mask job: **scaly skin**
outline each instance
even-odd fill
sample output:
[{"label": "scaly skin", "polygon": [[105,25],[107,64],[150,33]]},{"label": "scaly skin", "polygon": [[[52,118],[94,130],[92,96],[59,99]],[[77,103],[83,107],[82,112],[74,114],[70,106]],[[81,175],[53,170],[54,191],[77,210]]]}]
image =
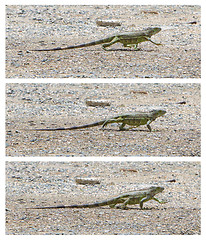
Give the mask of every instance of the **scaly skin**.
[{"label": "scaly skin", "polygon": [[[93,203],[89,204],[75,205],[64,206],[66,205],[54,206],[38,207],[30,208],[27,209],[49,209],[68,208],[93,208],[103,206],[110,206],[111,208],[115,208],[128,209],[126,205],[131,205],[140,204],[140,208],[143,209],[143,203],[148,201],[150,200],[154,200],[158,202],[159,203],[166,203],[165,201],[161,201],[154,197],[157,194],[163,191],[165,187],[155,186],[150,186],[134,191],[128,192],[121,194],[118,196],[111,199],[100,202]],[[120,204],[119,207],[115,205]]]},{"label": "scaly skin", "polygon": [[[133,114],[126,114],[120,115],[104,120],[96,122],[89,124],[78,126],[71,127],[65,128],[61,128],[41,129],[34,129],[31,131],[54,131],[67,130],[71,130],[82,129],[102,125],[102,129],[103,128],[109,124],[114,123],[121,123],[120,127],[118,128],[121,130],[128,130],[132,128],[138,127],[141,125],[146,125],[150,132],[152,131],[150,124],[159,117],[164,115],[166,112],[165,110],[159,109],[157,110],[152,110],[148,112],[137,112]],[[126,125],[132,126],[127,129],[124,128],[125,126]]]},{"label": "scaly skin", "polygon": [[107,38],[91,42],[83,44],[65,47],[61,47],[50,49],[43,49],[31,50],[34,51],[54,51],[71,49],[78,48],[87,47],[102,44],[102,48],[105,50],[107,50],[106,48],[116,43],[122,43],[124,47],[134,47],[134,49],[138,50],[138,44],[142,42],[149,41],[154,44],[157,45],[161,45],[160,43],[156,43],[151,40],[151,36],[156,34],[161,31],[161,28],[157,27],[151,28],[147,28],[141,31],[131,32],[127,32],[115,35],[112,36]]}]

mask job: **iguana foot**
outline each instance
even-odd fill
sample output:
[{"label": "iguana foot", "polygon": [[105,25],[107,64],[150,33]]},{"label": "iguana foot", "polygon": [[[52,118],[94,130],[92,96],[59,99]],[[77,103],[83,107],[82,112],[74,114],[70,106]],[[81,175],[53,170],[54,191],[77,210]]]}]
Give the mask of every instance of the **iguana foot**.
[{"label": "iguana foot", "polygon": [[141,51],[141,48],[134,48],[135,51]]},{"label": "iguana foot", "polygon": [[123,205],[118,205],[120,206],[115,206],[116,209],[128,210],[129,208],[128,207]]}]

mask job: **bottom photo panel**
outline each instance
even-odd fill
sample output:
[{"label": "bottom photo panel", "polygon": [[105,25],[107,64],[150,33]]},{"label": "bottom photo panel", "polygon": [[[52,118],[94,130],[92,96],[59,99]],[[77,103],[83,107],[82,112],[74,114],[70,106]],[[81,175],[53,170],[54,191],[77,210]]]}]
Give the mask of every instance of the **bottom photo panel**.
[{"label": "bottom photo panel", "polygon": [[201,234],[201,165],[199,161],[171,161],[67,161],[63,162],[55,161],[6,161],[6,235],[12,235],[152,235],[196,235]]}]

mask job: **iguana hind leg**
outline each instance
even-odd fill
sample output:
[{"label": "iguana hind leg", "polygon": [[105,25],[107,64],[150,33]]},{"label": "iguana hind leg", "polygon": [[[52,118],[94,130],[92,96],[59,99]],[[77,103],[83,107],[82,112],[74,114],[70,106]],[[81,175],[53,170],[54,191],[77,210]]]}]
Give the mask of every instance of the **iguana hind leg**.
[{"label": "iguana hind leg", "polygon": [[128,209],[127,205],[130,201],[130,198],[127,198],[120,206],[120,208],[125,210]]},{"label": "iguana hind leg", "polygon": [[117,209],[121,209],[126,210],[128,209],[127,204],[129,204],[130,200],[129,196],[122,204],[115,206],[113,206]]},{"label": "iguana hind leg", "polygon": [[127,130],[123,127],[126,125],[124,122],[119,126],[119,130],[123,131],[121,130]]},{"label": "iguana hind leg", "polygon": [[114,204],[110,204],[109,207],[111,208],[115,208],[116,207],[116,203]]},{"label": "iguana hind leg", "polygon": [[[103,123],[102,128],[103,128],[109,124],[112,123],[118,123],[123,121],[123,118],[121,117],[116,117],[118,118],[110,119],[107,120]],[[122,125],[120,127],[124,124],[122,122]],[[121,130],[123,130],[122,128]]]},{"label": "iguana hind leg", "polygon": [[119,37],[115,36],[111,42],[103,44],[102,47],[104,50],[108,50],[106,48],[120,41]]}]

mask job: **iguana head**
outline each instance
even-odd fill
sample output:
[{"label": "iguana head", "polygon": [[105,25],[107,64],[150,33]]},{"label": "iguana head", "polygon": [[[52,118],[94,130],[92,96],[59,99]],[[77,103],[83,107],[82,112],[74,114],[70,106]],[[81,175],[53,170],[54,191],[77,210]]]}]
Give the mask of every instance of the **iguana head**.
[{"label": "iguana head", "polygon": [[146,29],[145,28],[146,35],[150,37],[155,34],[161,31],[161,28],[157,27],[150,27]]},{"label": "iguana head", "polygon": [[157,194],[158,193],[162,192],[164,189],[164,187],[160,186],[151,186],[150,189],[151,196],[152,194],[153,196]]},{"label": "iguana head", "polygon": [[153,115],[157,117],[162,116],[166,113],[166,110],[160,109],[155,109],[151,111]]}]

